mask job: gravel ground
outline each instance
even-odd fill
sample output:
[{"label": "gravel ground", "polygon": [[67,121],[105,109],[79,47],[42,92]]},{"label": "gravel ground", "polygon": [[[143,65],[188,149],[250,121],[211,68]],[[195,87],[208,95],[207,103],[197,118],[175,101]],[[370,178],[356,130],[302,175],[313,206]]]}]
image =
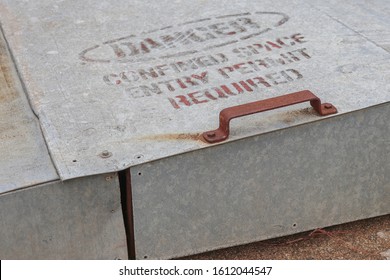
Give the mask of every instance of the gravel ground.
[{"label": "gravel ground", "polygon": [[316,230],[279,238],[214,251],[191,256],[182,259],[210,260],[211,259],[221,260],[225,259],[240,260],[250,259],[295,260],[369,260],[371,259],[376,260],[390,259],[390,215],[383,216],[354,222]]}]

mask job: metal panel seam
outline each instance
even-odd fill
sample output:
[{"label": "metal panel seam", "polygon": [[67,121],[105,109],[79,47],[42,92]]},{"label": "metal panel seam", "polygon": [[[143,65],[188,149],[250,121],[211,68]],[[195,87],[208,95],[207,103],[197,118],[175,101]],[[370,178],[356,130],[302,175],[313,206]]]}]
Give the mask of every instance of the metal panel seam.
[{"label": "metal panel seam", "polygon": [[348,25],[334,16],[333,16],[329,14],[325,11],[318,8],[309,3],[306,3],[311,7],[327,16],[331,19],[337,22],[343,26],[347,28],[359,36],[370,42],[376,46],[383,50],[387,53],[389,53],[389,51],[384,48],[360,32],[352,28]]},{"label": "metal panel seam", "polygon": [[7,50],[8,53],[18,78],[24,94],[26,97],[30,108],[35,117],[39,127],[40,131],[42,137],[49,155],[51,163],[53,164],[54,168],[56,171],[57,176],[60,177],[60,173],[54,160],[50,149],[48,144],[46,140],[45,134],[43,132],[43,128],[40,121],[39,116],[39,115],[34,107],[27,89],[23,80],[14,56],[4,32],[1,22],[0,23],[0,35],[4,40]]}]

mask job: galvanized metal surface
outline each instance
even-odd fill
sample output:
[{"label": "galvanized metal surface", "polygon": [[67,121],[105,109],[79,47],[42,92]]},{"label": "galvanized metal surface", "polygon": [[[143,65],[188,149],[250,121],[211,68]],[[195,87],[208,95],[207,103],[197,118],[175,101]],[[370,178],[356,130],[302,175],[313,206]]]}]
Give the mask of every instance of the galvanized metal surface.
[{"label": "galvanized metal surface", "polygon": [[28,103],[27,97],[24,92],[9,53],[5,42],[0,31],[0,194],[5,192],[54,180],[58,180],[58,176],[49,156],[40,128],[38,120],[34,115]]},{"label": "galvanized metal surface", "polygon": [[320,121],[241,140],[234,142],[149,163],[131,168],[136,252],[137,258],[167,258],[186,255],[290,234],[312,229],[385,214],[390,212],[390,109],[390,103]]},{"label": "galvanized metal surface", "polygon": [[114,173],[71,180],[63,183],[58,181],[0,195],[0,259],[127,259],[126,239],[122,213],[118,179]]},{"label": "galvanized metal surface", "polygon": [[[306,1],[181,1],[54,1],[50,0],[30,1],[0,0],[0,12],[1,22],[34,108],[40,119],[50,151],[61,178],[66,179],[111,171],[210,146],[199,139],[200,133],[218,127],[218,112],[225,108],[305,89],[315,92],[319,98],[335,105],[341,114],[390,101],[390,86],[389,53],[378,43],[343,22],[344,18],[330,16],[325,4],[315,5]],[[230,141],[318,120],[318,116],[301,113],[307,104],[235,120]],[[390,18],[383,17],[382,25],[378,25],[379,33]],[[369,18],[373,10],[367,10],[365,18]],[[346,22],[351,20],[354,14],[346,16]],[[385,6],[388,1],[375,1]],[[354,4],[339,4],[343,7]],[[101,156],[104,151],[109,157]]]},{"label": "galvanized metal surface", "polygon": [[322,11],[342,24],[371,41],[375,44],[390,52],[390,19],[390,2],[387,0],[372,0],[368,1],[364,0],[350,0],[346,1],[330,0],[326,1],[318,0],[307,0],[306,2],[314,8]]}]

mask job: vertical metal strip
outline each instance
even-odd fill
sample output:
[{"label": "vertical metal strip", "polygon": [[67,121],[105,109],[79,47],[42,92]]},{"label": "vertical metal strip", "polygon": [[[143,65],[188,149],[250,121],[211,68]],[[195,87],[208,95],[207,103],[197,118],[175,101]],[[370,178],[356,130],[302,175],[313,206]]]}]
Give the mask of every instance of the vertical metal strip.
[{"label": "vertical metal strip", "polygon": [[121,201],[125,227],[127,240],[128,258],[131,259],[136,259],[135,250],[134,231],[133,212],[132,195],[131,178],[130,169],[127,169],[119,172],[120,185],[121,191]]}]

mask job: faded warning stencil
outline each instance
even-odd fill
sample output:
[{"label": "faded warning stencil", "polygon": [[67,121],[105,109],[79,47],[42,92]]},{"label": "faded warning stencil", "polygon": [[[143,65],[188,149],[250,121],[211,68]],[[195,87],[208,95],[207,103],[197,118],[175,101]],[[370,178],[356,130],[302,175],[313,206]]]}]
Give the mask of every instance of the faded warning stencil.
[{"label": "faded warning stencil", "polygon": [[[225,108],[308,89],[318,96],[322,101],[332,103],[341,114],[390,101],[388,53],[341,23],[302,1],[263,1],[261,5],[256,1],[235,2],[227,1],[208,1],[206,5],[199,2],[183,1],[179,6],[173,1],[155,1],[156,9],[150,9],[150,2],[117,0],[114,6],[111,1],[101,1],[92,5],[90,1],[58,1],[53,4],[48,0],[42,0],[38,3],[0,0],[7,5],[0,12],[3,27],[33,106],[38,115],[52,156],[62,179],[120,170],[127,167],[210,146],[199,139],[198,135],[218,126],[218,113]],[[306,103],[250,117],[235,120],[230,141],[321,119]],[[111,157],[100,157],[105,150]]]},{"label": "faded warning stencil", "polygon": [[[159,95],[165,96],[173,108],[178,109],[231,97],[244,93],[250,93],[256,90],[294,81],[303,77],[299,71],[286,65],[311,58],[306,48],[300,46],[307,41],[301,33],[288,34],[268,41],[264,34],[286,23],[290,17],[286,14],[279,12],[258,11],[253,13],[245,13],[219,16],[190,21],[184,23],[144,32],[140,35],[130,35],[108,41],[82,51],[79,56],[81,60],[90,63],[122,63],[121,71],[104,75],[103,79],[106,84],[124,92],[133,99],[146,99],[138,101],[148,103],[147,99]],[[173,58],[170,63],[157,63],[152,60]],[[281,65],[287,67],[282,70],[271,71]],[[135,62],[141,62],[144,67],[134,66]],[[269,71],[263,75],[256,75],[265,71]],[[205,49],[210,54],[204,55]],[[275,50],[283,50],[282,54]],[[177,95],[183,91],[187,93]],[[248,39],[254,39],[248,43]]]},{"label": "faded warning stencil", "polygon": [[[80,59],[87,62],[99,62],[103,63],[118,62],[133,62],[154,60],[160,58],[180,57],[189,54],[194,54],[202,51],[216,49],[255,37],[265,33],[287,22],[289,18],[286,14],[278,12],[259,12],[252,13],[248,12],[239,14],[217,16],[213,18],[204,18],[177,24],[174,26],[167,26],[157,29],[143,32],[139,35],[130,35],[115,39],[106,41],[101,44],[88,48],[80,53]],[[190,50],[182,50],[182,48],[188,49]]]},{"label": "faded warning stencil", "polygon": [[[252,93],[253,91],[291,82],[303,78],[302,74],[297,70],[293,68],[299,62],[307,60],[311,58],[308,50],[302,46],[306,41],[302,34],[298,33],[288,36],[259,42],[246,46],[234,48],[224,52],[208,55],[193,57],[183,61],[174,61],[168,64],[149,65],[145,68],[134,69],[131,65],[121,72],[107,74],[102,77],[106,84],[125,91],[125,93],[135,99],[146,99],[158,95],[165,95],[173,108],[177,109],[230,97],[245,93]],[[184,91],[189,93],[175,95]],[[283,52],[276,52],[276,50],[283,50]],[[285,69],[280,70],[281,66]]]}]

